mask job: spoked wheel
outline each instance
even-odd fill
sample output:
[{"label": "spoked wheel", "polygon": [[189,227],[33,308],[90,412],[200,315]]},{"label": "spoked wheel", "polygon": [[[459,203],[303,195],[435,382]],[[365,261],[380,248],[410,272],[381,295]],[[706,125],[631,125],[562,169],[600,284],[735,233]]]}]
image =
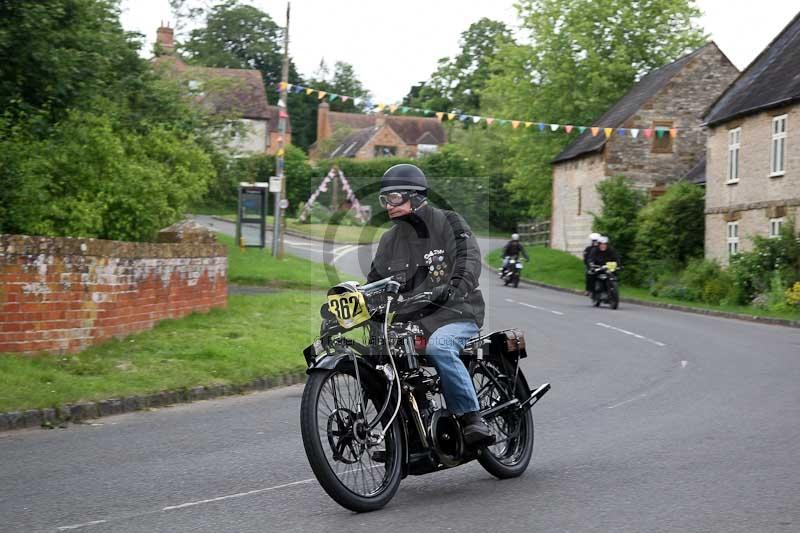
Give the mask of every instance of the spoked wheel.
[{"label": "spoked wheel", "polygon": [[[301,412],[301,429],[305,450],[314,474],[327,494],[345,508],[359,513],[380,509],[391,500],[400,483],[402,448],[399,420],[395,420],[381,443],[368,433],[368,424],[375,419],[383,402],[385,385],[364,371],[359,372],[364,390],[359,389],[351,362],[329,372],[315,372],[310,375],[303,393]],[[382,431],[393,413],[393,409],[387,409],[379,424],[372,430],[373,434]],[[359,396],[363,397],[365,413],[361,413]]]},{"label": "spoked wheel", "polygon": [[[479,463],[491,474],[502,479],[520,476],[526,469],[531,459],[534,442],[534,425],[531,410],[521,412],[515,409],[507,409],[485,419],[496,435],[496,443],[483,449],[478,458]],[[473,370],[473,380],[481,409],[485,409],[508,401],[515,397],[521,401],[526,399],[524,389],[519,382],[516,391],[512,391],[513,383],[513,372],[510,376],[492,363],[485,363],[485,366],[476,366]]]}]

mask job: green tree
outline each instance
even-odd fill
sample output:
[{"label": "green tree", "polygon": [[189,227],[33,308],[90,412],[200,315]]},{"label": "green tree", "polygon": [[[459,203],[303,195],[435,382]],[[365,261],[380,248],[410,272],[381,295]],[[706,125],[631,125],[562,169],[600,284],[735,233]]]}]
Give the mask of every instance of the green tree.
[{"label": "green tree", "polygon": [[608,237],[612,246],[618,253],[624,265],[628,265],[632,257],[637,231],[636,221],[640,211],[646,202],[646,197],[645,193],[633,187],[632,182],[623,176],[617,176],[604,180],[596,186],[601,199],[602,210],[600,214],[592,213],[594,219],[593,230]]},{"label": "green tree", "polygon": [[703,188],[689,183],[682,182],[671,185],[664,194],[651,202],[641,210],[638,216],[635,240],[635,249],[633,255],[637,263],[645,267],[656,262],[671,261],[674,267],[685,267],[689,260],[703,255],[704,241],[705,202]]},{"label": "green tree", "polygon": [[157,78],[148,63],[137,55],[137,40],[120,28],[118,2],[110,0],[45,0],[41,2],[3,3],[0,7],[0,49],[7,60],[0,63],[0,149],[0,232],[130,239],[151,239],[157,230],[181,218],[189,204],[201,196],[213,174],[211,141],[212,122],[188,105],[177,84]]},{"label": "green tree", "polygon": [[482,18],[463,32],[459,43],[461,52],[453,58],[446,57],[439,60],[437,69],[432,75],[430,80],[413,87],[404,100],[404,105],[439,111],[457,110],[464,113],[473,114],[478,112],[481,107],[480,96],[491,74],[490,65],[492,59],[502,46],[513,43],[510,31],[504,23],[486,18]]},{"label": "green tree", "polygon": [[[702,44],[706,38],[694,22],[700,13],[692,0],[522,0],[517,5],[522,30],[529,44],[506,44],[498,51],[489,67],[493,74],[481,95],[482,114],[559,124],[590,124],[628,90],[638,77],[664,65]],[[514,177],[508,186],[512,192],[529,203],[532,215],[549,215],[552,172],[549,162],[572,138],[560,132],[554,135],[530,129],[509,132],[509,143],[515,156],[508,159]]]},{"label": "green tree", "polygon": [[0,83],[0,109],[15,115],[40,114],[49,124],[64,118],[71,108],[84,107],[98,97],[119,101],[135,94],[134,87],[146,74],[149,66],[137,56],[138,43],[136,34],[124,32],[120,24],[118,2],[110,0],[43,0],[35,2],[0,2]]}]

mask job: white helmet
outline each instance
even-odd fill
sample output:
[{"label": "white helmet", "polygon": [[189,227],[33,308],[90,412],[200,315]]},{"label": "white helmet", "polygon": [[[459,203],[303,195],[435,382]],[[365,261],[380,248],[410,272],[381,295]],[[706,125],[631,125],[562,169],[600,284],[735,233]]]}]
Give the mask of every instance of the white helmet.
[{"label": "white helmet", "polygon": [[511,235],[511,240],[515,241],[519,240],[520,237],[518,233],[515,233]]},{"label": "white helmet", "polygon": [[589,239],[589,240],[593,242],[599,240],[601,236],[599,233],[594,232],[590,234]]},{"label": "white helmet", "polygon": [[598,241],[599,244],[608,244],[609,240],[607,236],[599,236]]}]

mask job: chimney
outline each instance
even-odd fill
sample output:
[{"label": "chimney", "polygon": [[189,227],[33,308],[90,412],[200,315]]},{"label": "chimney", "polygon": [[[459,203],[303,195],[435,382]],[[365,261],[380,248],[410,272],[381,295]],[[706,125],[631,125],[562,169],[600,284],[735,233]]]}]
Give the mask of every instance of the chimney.
[{"label": "chimney", "polygon": [[157,30],[156,48],[159,52],[159,55],[173,55],[175,50],[174,37],[174,30],[167,25],[165,27],[162,21],[162,25]]},{"label": "chimney", "polygon": [[375,117],[375,125],[380,128],[384,126],[386,122],[386,115],[382,112],[378,112]]},{"label": "chimney", "polygon": [[331,132],[329,120],[329,111],[330,105],[326,102],[321,102],[318,107],[317,128],[317,142],[323,140],[331,135]]}]

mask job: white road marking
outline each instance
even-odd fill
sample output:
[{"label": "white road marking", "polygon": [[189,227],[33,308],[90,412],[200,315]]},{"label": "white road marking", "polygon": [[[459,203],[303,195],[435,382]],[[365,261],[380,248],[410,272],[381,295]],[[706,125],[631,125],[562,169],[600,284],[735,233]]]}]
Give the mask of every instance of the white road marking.
[{"label": "white road marking", "polygon": [[682,368],[686,368],[687,364],[688,366],[688,361],[684,360],[682,360],[681,363]]},{"label": "white road marking", "polygon": [[177,505],[164,507],[161,511],[166,511],[185,508],[229,499],[242,497],[288,487],[312,482],[317,480],[314,478],[313,478],[303,480],[265,488],[234,494],[208,499],[185,503]]},{"label": "white road marking", "polygon": [[507,298],[504,300],[510,303],[518,303],[521,305],[531,308],[551,313],[555,315],[562,316],[565,314],[559,311],[541,307],[534,305],[522,302],[517,302],[514,300]]},{"label": "white road marking", "polygon": [[666,344],[649,338],[633,332],[619,328],[600,322],[595,325],[616,331],[651,343],[656,345],[662,347],[666,346]]},{"label": "white road marking", "polygon": [[613,409],[620,406],[646,397],[646,394],[642,394],[640,395],[635,397],[624,401],[613,405],[608,407],[608,409]]},{"label": "white road marking", "polygon": [[555,315],[560,315],[558,316],[565,314],[560,311],[555,311],[551,309],[548,309],[544,307],[540,307],[537,305],[526,304],[525,302],[519,302],[520,305],[524,305],[525,307],[529,307],[532,309],[537,309],[540,311],[545,311],[549,313],[553,313]]},{"label": "white road marking", "polygon": [[358,248],[358,245],[347,245],[334,250],[334,256],[332,262],[332,264],[348,253]]},{"label": "white road marking", "polygon": [[103,523],[106,523],[106,520],[98,520],[94,521],[88,522],[87,523],[71,525],[58,527],[57,530],[60,531],[73,530],[81,528],[88,526],[95,525]]}]

